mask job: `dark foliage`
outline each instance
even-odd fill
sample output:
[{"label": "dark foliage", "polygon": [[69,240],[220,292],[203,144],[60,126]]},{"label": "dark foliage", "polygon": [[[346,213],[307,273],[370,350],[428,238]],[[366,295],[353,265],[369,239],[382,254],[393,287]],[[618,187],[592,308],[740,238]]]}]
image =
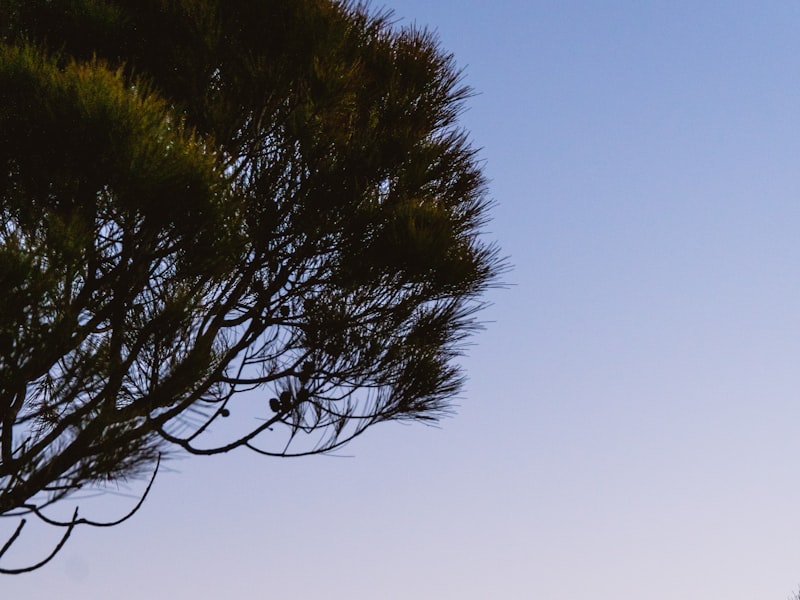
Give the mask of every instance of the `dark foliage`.
[{"label": "dark foliage", "polygon": [[[373,14],[363,6],[324,0],[0,0],[0,411],[0,515],[17,518],[30,514],[57,525],[45,511],[80,488],[153,472],[163,452],[176,447],[195,454],[223,453],[243,445],[262,454],[282,456],[329,451],[383,420],[437,418],[460,388],[461,374],[453,361],[474,324],[479,297],[500,269],[495,250],[478,237],[487,207],[480,165],[455,120],[467,94],[452,61],[427,31],[394,28],[387,14]],[[64,531],[85,522],[76,512]],[[18,538],[21,524],[0,555]]]}]

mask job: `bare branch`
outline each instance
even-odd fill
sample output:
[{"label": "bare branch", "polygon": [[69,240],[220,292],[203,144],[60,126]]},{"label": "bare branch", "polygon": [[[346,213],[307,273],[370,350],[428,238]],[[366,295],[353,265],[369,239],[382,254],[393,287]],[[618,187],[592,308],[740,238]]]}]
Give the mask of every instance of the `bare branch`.
[{"label": "bare branch", "polygon": [[[42,567],[52,560],[64,546],[69,538],[77,522],[78,509],[76,507],[72,520],[68,526],[61,539],[48,556],[44,559],[37,563],[20,568],[12,569],[0,567],[0,574],[20,574],[33,571]],[[0,557],[2,557],[8,549],[16,540],[25,524],[24,518],[15,532],[0,552]]]}]

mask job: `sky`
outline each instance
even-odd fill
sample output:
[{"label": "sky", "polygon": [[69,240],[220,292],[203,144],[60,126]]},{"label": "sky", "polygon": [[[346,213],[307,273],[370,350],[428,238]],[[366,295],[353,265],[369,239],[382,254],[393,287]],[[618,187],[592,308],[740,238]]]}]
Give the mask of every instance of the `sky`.
[{"label": "sky", "polygon": [[[171,461],[135,518],[113,529],[78,529],[61,554],[40,572],[0,580],[0,599],[36,600],[53,596],[89,600],[264,598],[396,599],[671,600],[784,600],[800,586],[800,144],[800,4],[794,1],[696,0],[502,0],[388,0],[398,19],[435,29],[476,92],[461,120],[484,161],[495,206],[485,236],[498,242],[513,267],[481,316],[487,325],[462,361],[469,378],[454,415],[436,426],[387,424],[376,427],[335,456],[282,460],[242,454]],[[98,511],[120,512],[134,500],[112,496],[97,501]]]}]

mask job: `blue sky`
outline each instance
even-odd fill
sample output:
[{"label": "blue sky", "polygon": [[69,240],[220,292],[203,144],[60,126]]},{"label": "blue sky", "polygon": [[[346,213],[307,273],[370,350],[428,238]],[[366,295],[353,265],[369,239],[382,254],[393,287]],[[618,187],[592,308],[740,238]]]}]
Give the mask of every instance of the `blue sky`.
[{"label": "blue sky", "polygon": [[[0,580],[1,598],[140,598],[524,599],[675,600],[784,600],[800,583],[800,182],[800,4],[792,1],[561,1],[391,0],[398,18],[434,28],[465,70],[465,79],[477,92],[462,120],[484,157],[496,206],[488,231],[514,263],[509,289],[493,291],[484,319],[490,322],[464,360],[470,378],[455,416],[439,427],[387,425],[376,428],[336,456],[280,461],[242,454],[171,462],[136,518],[111,530],[78,530],[58,560],[35,574]],[[127,498],[107,498],[97,510],[120,511]]]}]

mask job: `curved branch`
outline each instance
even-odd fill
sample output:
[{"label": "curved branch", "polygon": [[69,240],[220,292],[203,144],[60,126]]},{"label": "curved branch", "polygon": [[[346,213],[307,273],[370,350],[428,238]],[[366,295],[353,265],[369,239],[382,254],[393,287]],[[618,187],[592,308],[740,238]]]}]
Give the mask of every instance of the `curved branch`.
[{"label": "curved branch", "polygon": [[[66,531],[57,545],[47,557],[38,563],[24,567],[14,569],[0,568],[0,574],[20,574],[37,570],[54,558],[66,543],[72,532],[77,525],[87,525],[95,527],[109,527],[121,524],[132,517],[142,506],[152,487],[159,469],[161,458],[159,453],[154,471],[146,488],[136,505],[120,519],[110,522],[98,522],[83,518],[78,518],[79,509],[76,507],[71,520],[67,522],[58,521],[45,516],[39,507],[29,507],[30,511],[46,524],[59,527],[66,527]],[[5,554],[18,539],[27,521],[23,518],[17,528],[0,550],[1,559]]]},{"label": "curved branch", "polygon": [[[46,564],[56,556],[66,543],[72,532],[75,526],[79,522],[78,517],[78,507],[74,512],[72,521],[67,525],[67,529],[59,542],[48,557],[35,564],[25,567],[14,569],[8,569],[0,567],[0,574],[19,574],[33,571],[40,568]],[[11,547],[18,537],[26,522],[24,518],[15,532],[0,552],[0,557]]]},{"label": "curved branch", "polygon": [[107,522],[100,522],[82,518],[68,522],[63,522],[52,519],[44,515],[38,507],[31,507],[31,511],[41,520],[49,525],[61,527],[71,527],[75,525],[88,525],[94,527],[109,527],[121,524],[131,518],[142,506],[152,487],[159,469],[161,458],[160,453],[157,458],[155,468],[150,480],[138,502],[131,510],[118,520]]},{"label": "curved branch", "polygon": [[15,541],[19,536],[26,523],[26,519],[22,519],[19,525],[15,531],[0,550],[0,558],[2,557]]}]

